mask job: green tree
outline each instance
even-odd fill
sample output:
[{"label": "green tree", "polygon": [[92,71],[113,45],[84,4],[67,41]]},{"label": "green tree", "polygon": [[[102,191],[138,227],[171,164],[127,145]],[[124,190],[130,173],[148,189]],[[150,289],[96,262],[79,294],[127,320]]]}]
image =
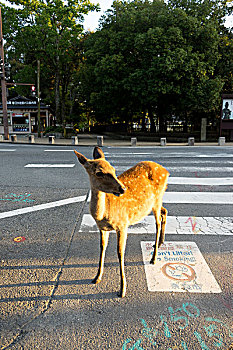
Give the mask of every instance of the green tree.
[{"label": "green tree", "polygon": [[181,116],[186,122],[191,119],[194,124],[198,124],[201,117],[216,110],[219,105],[219,99],[225,80],[218,67],[223,57],[220,49],[223,38],[224,22],[224,17],[229,10],[225,1],[199,0],[171,0],[166,2],[161,0],[148,1],[136,0],[131,2],[124,1],[120,2],[115,1],[111,9],[102,18],[99,30],[86,38],[85,43],[85,60],[82,66],[81,77],[82,84],[86,86],[86,94],[95,111],[98,118],[107,116],[114,119],[121,118],[125,120],[130,120],[129,115],[134,115],[140,112],[148,113],[152,122],[152,132],[155,114],[159,119],[160,131],[166,130],[166,121],[175,114]]},{"label": "green tree", "polygon": [[72,104],[74,100],[73,95],[74,88],[72,80],[80,63],[82,55],[79,46],[80,38],[83,32],[83,28],[82,24],[84,17],[89,11],[98,10],[98,6],[94,5],[88,0],[81,1],[73,0],[61,1],[63,0],[11,0],[11,4],[21,5],[20,9],[13,9],[8,7],[4,7],[3,14],[5,39],[7,43],[7,50],[10,57],[23,65],[23,69],[18,65],[15,72],[16,76],[22,75],[22,71],[28,70],[28,65],[34,65],[36,68],[36,60],[42,61],[42,77],[46,83],[45,89],[41,83],[44,94],[50,93],[50,98],[54,99],[53,104],[57,120],[65,126]]}]

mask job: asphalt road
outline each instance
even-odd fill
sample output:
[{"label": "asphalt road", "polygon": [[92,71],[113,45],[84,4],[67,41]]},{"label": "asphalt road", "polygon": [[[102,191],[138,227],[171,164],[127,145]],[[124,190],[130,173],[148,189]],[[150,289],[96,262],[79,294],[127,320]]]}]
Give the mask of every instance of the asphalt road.
[{"label": "asphalt road", "polygon": [[[111,234],[106,256],[105,272],[102,282],[96,286],[90,283],[97,273],[99,250],[99,234],[89,215],[88,207],[89,181],[85,171],[77,161],[71,147],[0,144],[0,305],[0,319],[1,349],[120,349],[205,350],[233,348],[233,330],[232,325],[233,303],[232,299],[233,205],[233,147],[107,147],[103,147],[106,157],[116,168],[118,174],[142,160],[153,160],[165,166],[171,172],[164,205],[169,211],[165,249],[161,250],[161,261],[165,267],[157,270],[148,270],[142,254],[141,242],[147,242],[147,251],[155,238],[148,219],[129,231],[126,254],[127,295],[121,300],[117,295],[119,288],[119,269],[116,248],[116,235]],[[182,247],[187,244],[186,256],[194,256],[196,251],[201,252],[194,264],[173,258],[176,251],[183,256]],[[78,151],[91,159],[93,147],[77,147]],[[155,291],[147,290],[151,280]],[[203,257],[207,263],[197,268]],[[191,282],[193,269],[196,276]],[[200,274],[202,281],[197,282]],[[162,260],[166,256],[166,265]],[[166,280],[163,285],[162,277]]]}]

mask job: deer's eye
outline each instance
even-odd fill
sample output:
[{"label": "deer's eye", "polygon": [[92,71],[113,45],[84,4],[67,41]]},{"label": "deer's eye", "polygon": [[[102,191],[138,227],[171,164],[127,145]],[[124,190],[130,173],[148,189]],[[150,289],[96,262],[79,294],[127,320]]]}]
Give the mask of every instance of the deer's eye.
[{"label": "deer's eye", "polygon": [[96,176],[99,177],[103,177],[104,175],[104,173],[102,172],[96,172]]}]

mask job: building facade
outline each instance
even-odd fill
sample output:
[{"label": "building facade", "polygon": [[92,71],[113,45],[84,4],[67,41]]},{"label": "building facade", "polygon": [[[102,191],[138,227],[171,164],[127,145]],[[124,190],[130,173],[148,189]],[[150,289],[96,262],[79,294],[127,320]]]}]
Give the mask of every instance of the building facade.
[{"label": "building facade", "polygon": [[[11,99],[7,101],[8,121],[9,130],[9,134],[23,134],[38,133],[38,110],[37,101],[35,100],[20,96]],[[40,107],[41,130],[43,131],[47,127],[52,124],[52,118],[49,113],[49,106],[41,102]],[[0,104],[0,134],[4,134],[2,104]]]}]

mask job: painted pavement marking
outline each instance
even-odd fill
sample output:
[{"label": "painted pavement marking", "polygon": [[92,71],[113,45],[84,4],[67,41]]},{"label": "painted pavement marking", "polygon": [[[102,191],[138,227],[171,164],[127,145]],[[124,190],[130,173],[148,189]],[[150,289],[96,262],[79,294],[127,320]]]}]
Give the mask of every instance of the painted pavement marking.
[{"label": "painted pavement marking", "polygon": [[27,239],[23,236],[17,236],[19,237],[15,237],[13,240],[14,242],[19,243],[24,241]]},{"label": "painted pavement marking", "polygon": [[[196,164],[201,165],[209,164],[213,164],[214,160],[208,160],[192,159],[194,158],[187,160],[188,159],[180,160],[175,159],[163,160],[158,160],[156,156],[156,158],[149,158],[149,157],[146,159],[140,159],[138,160],[139,162],[144,161],[153,161],[156,163],[158,163],[164,166],[176,164],[178,166],[180,166],[182,164],[189,164],[189,166],[192,165]],[[127,163],[128,167],[135,165],[136,160],[133,159],[133,155],[131,155],[130,159]],[[233,162],[233,160],[225,160],[221,161],[221,164],[226,165],[228,165],[232,166]],[[124,164],[126,162],[125,160],[119,161],[117,159],[117,163],[120,167],[120,164]],[[110,162],[114,161],[111,158],[113,157],[107,157],[105,158],[110,159]]]},{"label": "painted pavement marking", "polygon": [[18,209],[10,211],[0,213],[0,219],[2,219],[15,216],[29,213],[37,211],[42,210],[48,209],[74,203],[81,202],[85,201],[86,197],[87,196],[80,196],[78,197],[74,197],[61,200],[47,203],[42,204],[28,207]]},{"label": "painted pavement marking", "polygon": [[155,265],[151,265],[150,262],[153,252],[154,242],[149,242],[141,241],[141,246],[147,282],[148,290],[151,292],[157,291],[168,292],[178,292],[201,293],[220,293],[222,292],[210,269],[195,242],[165,242],[160,248],[158,252],[158,257]]},{"label": "painted pavement marking", "polygon": [[135,155],[137,156],[140,155],[153,155],[157,158],[232,158],[233,156],[233,154],[215,154],[207,155],[203,154],[189,153],[187,155],[187,152],[183,153],[177,153],[179,152],[174,153],[164,154],[156,154],[155,152],[151,153],[150,152],[144,153],[129,152],[127,153],[124,152],[116,154],[114,153],[105,152],[105,155],[107,155],[112,158],[118,158],[122,157],[123,158],[131,157]]},{"label": "painted pavement marking", "polygon": [[176,184],[187,185],[185,184],[192,185],[197,185],[216,186],[229,185],[233,185],[233,177],[221,178],[201,178],[197,177],[193,178],[189,177],[169,177],[168,180],[168,184]]},{"label": "painted pavement marking", "polygon": [[153,155],[157,157],[155,153],[153,152],[137,152],[139,153],[135,152],[125,153],[124,152],[116,154],[111,153],[107,152],[105,152],[105,156],[106,155],[112,158],[119,158],[123,157],[124,158],[128,158],[129,156],[131,157],[135,155],[135,156],[144,155]]},{"label": "painted pavement marking", "polygon": [[44,152],[74,152],[73,148],[72,150],[60,149],[59,149],[45,149]]},{"label": "painted pavement marking", "polygon": [[[194,234],[217,235],[233,235],[233,217],[199,217],[177,216],[168,216],[167,219],[166,229],[165,230],[166,234]],[[137,224],[133,225],[128,228],[128,234],[155,234],[155,219],[153,215],[149,215]],[[97,232],[99,231],[94,219],[90,214],[84,214],[82,220],[79,232]]]},{"label": "painted pavement marking", "polygon": [[196,204],[194,203],[203,204],[223,204],[228,205],[233,204],[233,193],[229,192],[165,192],[164,196],[163,197],[163,203],[177,203]]},{"label": "painted pavement marking", "polygon": [[27,168],[71,168],[75,166],[75,164],[28,164],[23,167]]},{"label": "painted pavement marking", "polygon": [[0,152],[12,152],[16,151],[16,149],[0,149]]},{"label": "painted pavement marking", "polygon": [[[189,166],[192,165],[196,164],[201,165],[209,164],[213,164],[214,160],[206,160],[194,159],[194,158],[187,160],[188,159],[180,160],[175,159],[163,160],[158,160],[157,157],[153,158],[152,157],[145,159],[134,160],[133,158],[137,158],[132,156],[134,156],[135,155],[131,155],[130,159],[127,163],[129,168],[131,166],[132,166],[136,164],[135,162],[137,161],[141,162],[142,161],[153,161],[156,163],[158,163],[164,166],[171,165],[175,164],[179,166],[182,164],[189,164]],[[233,160],[223,160],[222,159],[221,164],[225,165],[229,165],[232,166],[233,162]],[[114,160],[120,167],[120,164],[123,164],[127,161],[123,160],[119,161]],[[112,157],[105,157],[111,161],[109,162],[113,162]]]},{"label": "painted pavement marking", "polygon": [[[163,203],[170,203],[177,204],[175,203],[194,204],[223,204],[228,205],[233,204],[233,192],[165,192],[164,196],[163,197]],[[91,196],[91,191],[90,191],[87,202],[90,202]]]},{"label": "painted pavement marking", "polygon": [[[198,173],[205,172],[203,173],[210,172],[224,172],[224,173],[228,172],[233,173],[233,167],[223,167],[225,166],[219,167],[202,167],[197,169],[197,167],[195,166],[163,166],[170,172],[174,172],[178,173],[179,172],[192,172],[196,173],[198,169]],[[125,171],[129,168],[128,164],[127,166],[115,166],[116,171],[120,172],[124,172]]]}]

